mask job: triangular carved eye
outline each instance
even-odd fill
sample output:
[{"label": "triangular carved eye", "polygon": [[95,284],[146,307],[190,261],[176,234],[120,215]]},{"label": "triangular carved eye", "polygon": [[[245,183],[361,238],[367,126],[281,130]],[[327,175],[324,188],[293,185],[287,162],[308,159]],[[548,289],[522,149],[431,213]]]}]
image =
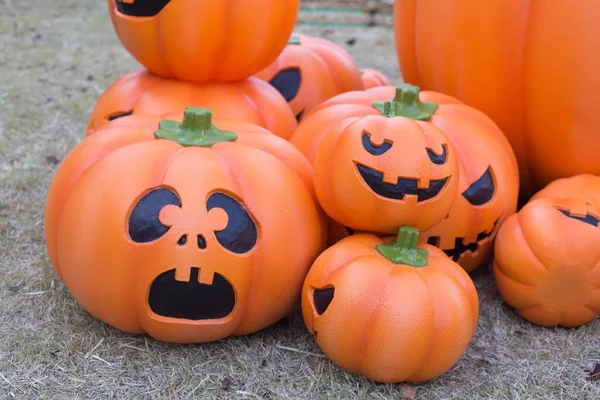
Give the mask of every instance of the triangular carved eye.
[{"label": "triangular carved eye", "polygon": [[335,291],[335,287],[328,287],[321,289],[315,289],[313,293],[313,302],[315,310],[319,316],[324,314],[330,305],[334,297]]},{"label": "triangular carved eye", "polygon": [[136,17],[150,17],[158,15],[170,2],[172,0],[115,0],[118,11],[125,15]]},{"label": "triangular carved eye", "polygon": [[485,204],[492,200],[495,192],[495,186],[492,172],[490,166],[482,176],[469,187],[466,191],[462,193],[463,197],[473,205],[476,206],[484,205]]},{"label": "triangular carved eye", "polygon": [[299,92],[301,84],[301,74],[299,68],[290,68],[281,71],[269,82],[276,90],[280,92],[287,102],[292,101],[296,97]]}]

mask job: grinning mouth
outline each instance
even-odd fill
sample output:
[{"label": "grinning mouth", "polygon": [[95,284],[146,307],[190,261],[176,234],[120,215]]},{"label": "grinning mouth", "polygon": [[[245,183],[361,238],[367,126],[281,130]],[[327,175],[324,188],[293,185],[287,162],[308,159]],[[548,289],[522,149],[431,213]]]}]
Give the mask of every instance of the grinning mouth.
[{"label": "grinning mouth", "polygon": [[390,184],[383,181],[383,173],[374,170],[363,165],[357,164],[357,169],[365,183],[377,194],[383,197],[398,200],[403,200],[406,195],[412,195],[417,196],[419,202],[431,199],[437,197],[450,178],[448,177],[438,180],[431,180],[428,188],[424,189],[419,189],[417,179],[397,178],[397,184]]},{"label": "grinning mouth", "polygon": [[171,0],[115,0],[116,6],[119,12],[125,15],[136,17],[152,17],[157,15],[169,4]]},{"label": "grinning mouth", "polygon": [[[455,238],[455,245],[453,249],[442,249],[446,254],[449,257],[453,259],[456,263],[462,255],[467,252],[475,253],[483,241],[493,237],[496,233],[499,227],[500,216],[495,222],[492,229],[488,231],[480,232],[477,237],[476,241],[471,243],[465,244],[462,237]],[[430,236],[427,243],[434,246],[439,247],[440,237],[438,236]]]},{"label": "grinning mouth", "polygon": [[189,282],[176,281],[175,276],[176,270],[172,269],[161,274],[152,283],[149,294],[149,306],[154,313],[161,316],[178,319],[196,320],[208,320],[224,318],[232,312],[236,299],[235,292],[232,286],[222,275],[215,273],[212,284],[198,283],[200,268],[192,268]]}]

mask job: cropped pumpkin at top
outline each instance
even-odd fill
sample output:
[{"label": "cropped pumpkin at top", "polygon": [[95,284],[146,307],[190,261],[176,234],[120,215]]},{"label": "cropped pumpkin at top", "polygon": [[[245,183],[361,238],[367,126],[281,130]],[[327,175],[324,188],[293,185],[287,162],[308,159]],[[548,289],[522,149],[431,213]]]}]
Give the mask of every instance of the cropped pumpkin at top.
[{"label": "cropped pumpkin at top", "polygon": [[[323,219],[311,188],[311,169],[304,157],[288,142],[257,126],[237,121],[211,121],[211,113],[206,109],[188,108],[182,123],[166,120],[145,127],[138,118],[137,124],[111,127],[84,139],[67,156],[56,173],[47,198],[45,227],[48,252],[56,272],[82,307],[102,321],[126,332],[146,333],[159,340],[173,342],[206,342],[257,331],[284,317],[295,306],[307,270],[324,246]],[[264,179],[264,171],[268,171],[270,179]]]},{"label": "cropped pumpkin at top", "polygon": [[483,1],[479,0],[396,0],[394,12],[397,51],[403,78],[409,83],[452,95],[484,112],[498,124],[514,148],[519,164],[523,197],[527,198],[553,180],[578,174],[600,175],[600,136],[597,132],[600,121],[600,43],[598,39],[600,22],[600,2],[591,0],[572,2],[566,1],[544,2],[525,0],[517,3],[512,0]]},{"label": "cropped pumpkin at top", "polygon": [[570,177],[558,179],[550,183],[531,198],[531,201],[541,198],[566,198],[573,197],[587,200],[596,204],[600,205],[600,176],[588,174],[581,174]]},{"label": "cropped pumpkin at top", "polygon": [[225,1],[203,0],[107,0],[111,20],[116,33],[126,50],[142,65],[160,76],[193,82],[232,82],[248,78],[274,61],[283,49],[294,28],[299,10],[300,0],[231,0]]},{"label": "cropped pumpkin at top", "polygon": [[499,291],[507,304],[514,308],[521,317],[537,325],[550,326],[577,327],[594,319],[600,312],[600,208],[584,199],[574,198],[542,198],[527,203],[518,213],[507,219],[500,229],[495,244],[494,274]]},{"label": "cropped pumpkin at top", "polygon": [[326,39],[298,34],[294,34],[283,51],[273,63],[254,76],[269,82],[286,98],[294,114],[298,120],[324,101],[340,93],[357,90],[363,90],[363,82],[360,71],[354,60],[348,52],[340,46]]},{"label": "cropped pumpkin at top", "polygon": [[439,376],[448,371],[461,357],[468,345],[476,328],[479,310],[478,296],[472,281],[464,270],[445,255],[441,250],[429,245],[417,246],[418,231],[409,227],[402,227],[397,238],[389,237],[384,239],[368,234],[358,234],[344,239],[320,255],[309,271],[302,290],[302,310],[306,327],[322,350],[336,365],[351,373],[361,374],[375,382],[394,383],[405,381],[426,381]]},{"label": "cropped pumpkin at top", "polygon": [[390,84],[389,78],[384,74],[377,70],[368,68],[361,71],[362,78],[363,84],[365,90],[381,86],[389,86]]},{"label": "cropped pumpkin at top", "polygon": [[279,136],[288,139],[297,127],[297,122],[285,100],[273,87],[259,79],[253,77],[234,83],[210,83],[198,84],[162,78],[146,70],[139,70],[124,75],[111,84],[99,98],[88,120],[87,136],[113,120],[134,114],[146,114],[163,115],[174,112],[182,112],[187,106],[201,106],[211,109],[216,119],[227,119],[243,121],[264,127]]}]

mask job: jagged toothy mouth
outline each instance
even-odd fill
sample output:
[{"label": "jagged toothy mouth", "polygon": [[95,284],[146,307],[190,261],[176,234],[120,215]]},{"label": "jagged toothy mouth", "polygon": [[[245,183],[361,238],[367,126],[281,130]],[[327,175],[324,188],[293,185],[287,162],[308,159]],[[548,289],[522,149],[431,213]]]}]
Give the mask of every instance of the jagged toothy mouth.
[{"label": "jagged toothy mouth", "polygon": [[[492,229],[485,231],[479,233],[475,242],[465,244],[464,242],[465,238],[461,237],[455,238],[455,244],[453,249],[442,249],[454,262],[458,261],[463,254],[467,252],[475,253],[484,240],[492,238],[496,233],[499,227],[500,217],[494,223]],[[434,246],[439,247],[440,240],[440,236],[432,236],[428,238],[427,243]]]}]

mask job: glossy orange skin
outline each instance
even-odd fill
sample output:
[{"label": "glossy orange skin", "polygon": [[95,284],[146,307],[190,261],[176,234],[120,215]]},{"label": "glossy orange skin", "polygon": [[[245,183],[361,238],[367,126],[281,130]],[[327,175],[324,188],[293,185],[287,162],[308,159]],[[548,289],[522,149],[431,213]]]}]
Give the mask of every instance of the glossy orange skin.
[{"label": "glossy orange skin", "polygon": [[559,179],[552,182],[532,197],[531,201],[540,198],[564,198],[573,197],[582,198],[600,204],[600,176],[588,174],[581,174],[570,177]]},{"label": "glossy orange skin", "polygon": [[[303,156],[286,141],[259,127],[238,121],[216,121],[217,128],[238,133],[237,141],[218,143],[210,148],[184,147],[174,142],[153,138],[157,123],[146,126],[114,126],[84,139],[67,156],[56,173],[47,197],[45,227],[48,254],[57,273],[83,308],[102,321],[126,332],[147,333],[158,340],[181,343],[214,341],[232,335],[248,334],[270,325],[285,316],[296,304],[304,278],[311,264],[323,248],[324,241],[320,211],[311,188],[312,170]],[[148,291],[153,280],[163,272],[176,268],[178,279],[189,279],[191,266],[201,267],[200,281],[209,283],[214,272],[221,274],[231,283],[237,295],[233,312],[223,319],[198,321],[174,319],[154,314],[148,304]],[[257,223],[259,238],[256,247],[250,253],[239,255],[228,251],[218,243],[213,232],[226,224],[227,214],[206,210],[206,199],[216,188],[232,194],[243,202]],[[164,236],[154,242],[141,245],[130,241],[125,231],[130,211],[140,195],[158,186],[173,188],[180,196],[183,208],[163,209],[161,217],[173,226]],[[177,239],[187,232],[191,237],[201,233],[206,239],[207,249],[202,251],[195,246],[177,247]],[[265,170],[269,172],[269,180],[263,178]]]},{"label": "glossy orange skin", "polygon": [[213,83],[198,84],[162,78],[146,70],[139,70],[124,75],[111,84],[99,98],[88,120],[87,135],[91,134],[108,122],[111,116],[125,113],[162,115],[173,112],[182,112],[187,106],[203,106],[212,110],[216,119],[240,120],[264,127],[279,136],[288,139],[297,127],[297,122],[283,97],[271,86],[257,78],[251,78],[235,83]]},{"label": "glossy orange skin", "polygon": [[[402,117],[387,118],[381,115],[345,119],[340,125],[332,128],[322,140],[314,161],[315,188],[319,202],[327,214],[336,221],[347,227],[360,230],[387,233],[394,233],[403,225],[409,225],[421,230],[429,229],[441,221],[449,212],[458,190],[458,162],[454,148],[442,131],[431,124]],[[438,195],[428,200],[417,202],[417,196],[408,195],[402,200],[389,199],[374,192],[361,176],[357,168],[359,164],[383,173],[385,182],[395,184],[399,177],[419,180],[419,188],[429,188],[430,180],[449,179]],[[373,156],[363,148],[362,139],[363,132],[370,132],[373,143],[383,143],[385,139],[394,143],[391,150],[380,156]],[[447,163],[439,166],[432,164],[425,149],[430,149],[442,155],[442,145],[447,145]]]},{"label": "glossy orange skin", "polygon": [[[302,289],[302,311],[307,328],[323,351],[335,364],[351,373],[361,374],[374,381],[388,383],[430,380],[448,371],[462,356],[476,328],[479,310],[478,297],[474,285],[465,271],[447,257],[441,250],[429,245],[421,246],[429,252],[429,265],[420,268],[393,264],[378,253],[375,247],[393,238],[382,239],[373,235],[361,234],[348,237],[324,252],[313,264]],[[313,295],[314,290],[335,287],[333,301],[320,317],[314,306]]]},{"label": "glossy orange skin", "polygon": [[591,321],[600,313],[600,228],[563,215],[557,208],[569,211],[573,215],[584,217],[587,213],[600,219],[600,209],[582,199],[571,198],[567,199],[540,198],[525,205],[518,214],[511,216],[502,226],[498,234],[495,245],[494,273],[499,291],[507,304],[516,309],[520,316],[536,325],[551,326],[576,327]]},{"label": "glossy orange skin", "polygon": [[510,0],[485,1],[473,0],[396,0],[395,5],[395,25],[396,41],[402,75],[405,81],[428,90],[437,90],[456,97],[481,110],[491,117],[505,133],[516,153],[520,168],[522,189],[528,196],[554,179],[583,173],[600,174],[600,164],[597,160],[600,149],[600,137],[595,133],[600,123],[600,74],[600,43],[597,39],[600,22],[600,1],[584,0],[576,2],[555,2],[538,5],[532,0],[517,2]]},{"label": "glossy orange skin", "polygon": [[[465,246],[477,243],[477,250],[465,252],[456,259],[452,252],[453,259],[467,271],[471,272],[490,258],[496,233],[501,225],[508,217],[516,212],[519,190],[519,175],[517,163],[514,153],[502,132],[489,118],[482,114],[476,124],[457,117],[465,106],[460,103],[447,106],[433,115],[432,122],[442,130],[453,144],[459,161],[459,188],[448,217],[432,228],[421,233],[420,238],[421,243],[427,243],[431,237],[440,237],[435,245],[444,250],[455,249],[455,240],[460,237]],[[490,168],[494,186],[494,194],[490,201],[480,205],[472,205],[463,194]],[[477,240],[480,233],[490,234],[485,238]],[[481,125],[487,125],[484,130]]]},{"label": "glossy orange skin", "polygon": [[365,90],[381,86],[389,86],[390,84],[389,78],[386,75],[379,71],[374,69],[365,69],[361,71],[362,76],[363,84]]},{"label": "glossy orange skin", "polygon": [[299,34],[294,34],[299,40],[301,44],[288,44],[278,58],[270,65],[255,75],[257,77],[266,81],[270,81],[281,71],[292,68],[299,68],[301,76],[301,83],[299,92],[289,103],[295,116],[305,115],[324,101],[341,93],[364,89],[361,73],[356,63],[349,53],[342,47],[326,39]]},{"label": "glossy orange skin", "polygon": [[231,82],[246,79],[273,62],[285,46],[294,28],[299,8],[300,0],[231,0],[227,1],[197,0],[173,0],[157,15],[150,17],[134,17],[125,15],[118,11],[114,0],[107,0],[108,8],[113,26],[122,44],[139,63],[160,76],[193,82]]}]

